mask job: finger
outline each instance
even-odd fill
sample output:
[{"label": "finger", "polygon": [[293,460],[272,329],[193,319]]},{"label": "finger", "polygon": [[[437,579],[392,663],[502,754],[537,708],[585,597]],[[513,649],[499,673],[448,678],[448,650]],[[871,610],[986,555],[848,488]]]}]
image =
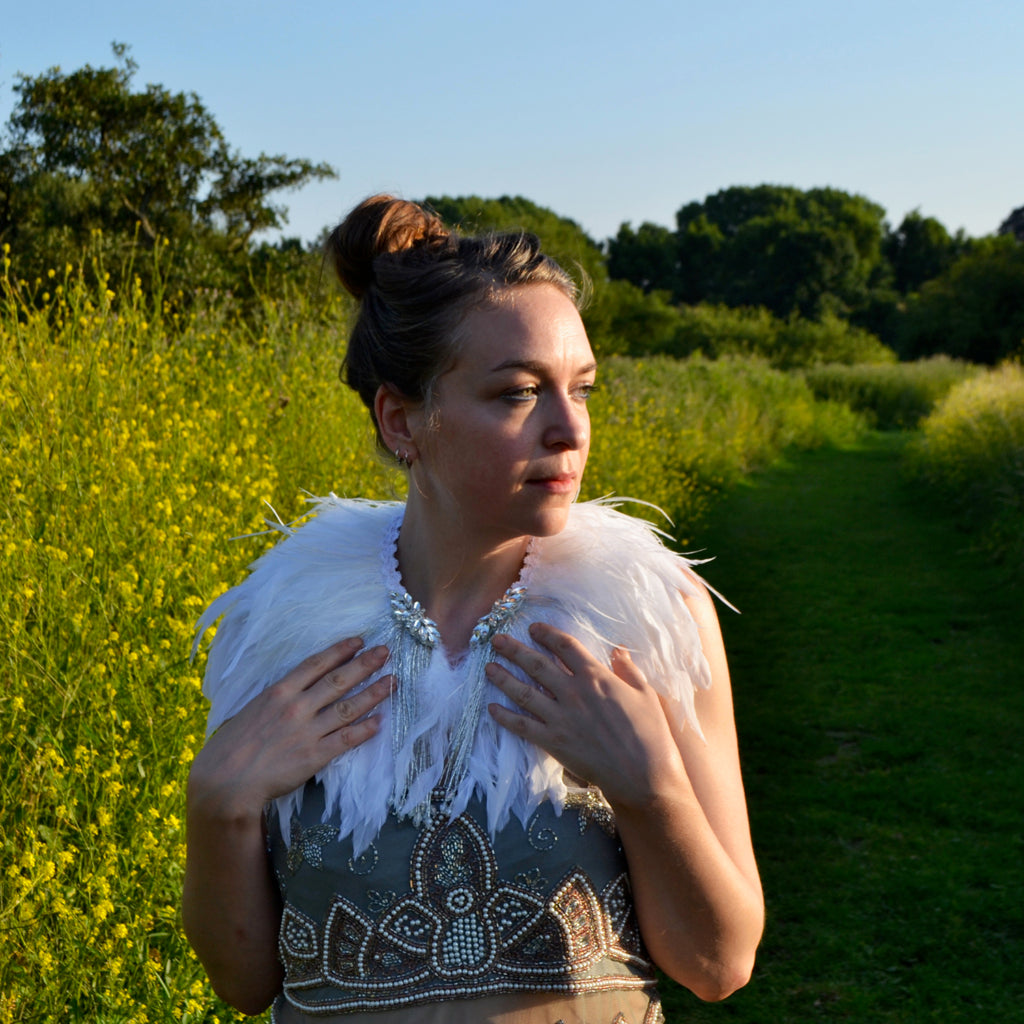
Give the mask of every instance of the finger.
[{"label": "finger", "polygon": [[387,660],[389,653],[387,648],[382,645],[366,651],[342,665],[325,674],[311,690],[321,708],[336,701],[380,670]]},{"label": "finger", "polygon": [[578,674],[589,665],[596,665],[595,659],[580,641],[566,633],[546,623],[536,622],[529,627],[531,638],[543,646],[558,658],[572,674]]},{"label": "finger", "polygon": [[364,644],[360,638],[347,638],[309,656],[282,678],[279,684],[282,689],[298,692],[309,688],[328,673],[351,660]]},{"label": "finger", "polygon": [[488,711],[497,723],[511,732],[539,746],[543,724],[527,714],[521,714],[492,702],[488,707]]},{"label": "finger", "polygon": [[545,702],[549,707],[554,701],[551,695],[516,677],[501,665],[492,662],[485,665],[485,673],[488,679],[516,704],[521,708],[540,719],[544,718]]},{"label": "finger", "polygon": [[348,698],[336,701],[322,709],[326,730],[325,734],[356,723],[374,709],[393,692],[395,681],[391,675],[384,677],[358,693]]},{"label": "finger", "polygon": [[338,756],[362,744],[376,735],[380,727],[380,715],[372,715],[350,725],[335,730],[327,735],[322,739],[321,748],[325,761],[329,761]]},{"label": "finger", "polygon": [[565,678],[566,674],[550,657],[504,634],[496,634],[492,639],[492,646],[500,655],[520,668],[533,679],[549,690],[553,681],[556,685],[560,678]]},{"label": "finger", "polygon": [[642,687],[647,684],[646,676],[633,661],[630,652],[624,647],[615,647],[611,655],[611,667],[615,674],[624,681],[634,686]]}]

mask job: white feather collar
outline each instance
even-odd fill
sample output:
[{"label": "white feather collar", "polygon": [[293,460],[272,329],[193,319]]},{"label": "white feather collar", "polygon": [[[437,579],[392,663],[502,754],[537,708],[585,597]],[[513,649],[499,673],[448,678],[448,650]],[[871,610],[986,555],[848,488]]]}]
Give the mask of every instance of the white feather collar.
[{"label": "white feather collar", "polygon": [[[197,623],[197,641],[217,620],[222,618],[209,651],[203,691],[211,702],[207,735],[307,656],[342,638],[361,635],[368,647],[394,637],[389,594],[399,583],[394,557],[394,533],[404,507],[399,504],[340,499],[333,495],[317,500],[316,518],[296,529],[282,528],[288,537],[254,563],[247,579],[214,601]],[[533,541],[520,580],[527,594],[506,632],[528,644],[530,623],[544,620],[574,635],[596,656],[607,663],[614,645],[626,647],[679,724],[700,730],[694,707],[695,689],[710,685],[709,667],[701,650],[697,626],[683,599],[696,588],[685,567],[695,564],[665,548],[653,526],[618,512],[613,499],[574,504],[562,533]],[[338,811],[341,836],[352,835],[357,855],[373,841],[390,810],[409,815],[440,780],[448,741],[464,706],[459,693],[474,665],[472,656],[450,666],[443,648],[436,647],[416,682],[418,712],[397,759],[391,750],[391,702],[381,706],[382,727],[373,739],[336,759],[316,777],[325,786],[326,815]],[[503,730],[485,713],[479,718],[465,776],[449,809],[453,816],[461,814],[474,792],[486,801],[490,829],[498,830],[514,815],[524,823],[545,798],[560,810],[566,791],[561,765],[546,753]],[[404,800],[399,795],[415,742],[429,746],[428,766]],[[284,822],[301,804],[301,789],[277,802]],[[488,684],[484,702],[510,703]],[[495,658],[488,643],[481,653]]]}]

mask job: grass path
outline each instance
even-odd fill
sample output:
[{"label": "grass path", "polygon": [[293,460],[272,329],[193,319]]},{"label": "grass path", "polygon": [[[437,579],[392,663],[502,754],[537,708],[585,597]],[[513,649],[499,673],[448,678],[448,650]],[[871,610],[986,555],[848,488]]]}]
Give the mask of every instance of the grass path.
[{"label": "grass path", "polygon": [[717,556],[704,575],[745,613],[721,613],[732,666],[752,823],[768,901],[768,926],[753,984],[721,1006],[704,1006],[683,993],[667,993],[668,1020],[749,1022],[1024,1021],[1024,769],[1020,752],[1024,736],[1024,596],[999,569],[972,555],[950,517],[902,479],[899,466],[903,437],[876,435],[855,450],[802,453],[745,486],[724,503],[700,543]]}]

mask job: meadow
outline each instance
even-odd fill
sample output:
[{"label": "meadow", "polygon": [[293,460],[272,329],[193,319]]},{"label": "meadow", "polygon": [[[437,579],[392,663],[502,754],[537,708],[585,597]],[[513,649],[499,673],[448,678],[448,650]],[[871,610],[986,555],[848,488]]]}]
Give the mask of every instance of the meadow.
[{"label": "meadow", "polygon": [[[265,518],[295,519],[304,515],[307,494],[400,498],[403,478],[374,453],[366,412],[337,379],[350,305],[331,293],[268,299],[244,316],[225,296],[212,295],[183,309],[136,283],[118,295],[107,288],[102,269],[54,268],[43,278],[22,283],[5,251],[0,301],[0,491],[4,496],[0,568],[4,671],[0,725],[5,753],[0,769],[0,932],[0,1024],[59,1020],[110,1024],[231,1021],[235,1015],[215,999],[181,932],[178,906],[184,857],[184,790],[190,762],[203,739],[202,657],[189,662],[194,624],[203,606],[241,577],[268,543]],[[631,359],[608,358],[592,408],[595,438],[584,498],[613,493],[643,498],[670,514],[677,543],[688,547],[720,496],[791,448],[850,445],[868,429],[865,414],[840,401],[817,399],[805,379],[755,358]]]}]

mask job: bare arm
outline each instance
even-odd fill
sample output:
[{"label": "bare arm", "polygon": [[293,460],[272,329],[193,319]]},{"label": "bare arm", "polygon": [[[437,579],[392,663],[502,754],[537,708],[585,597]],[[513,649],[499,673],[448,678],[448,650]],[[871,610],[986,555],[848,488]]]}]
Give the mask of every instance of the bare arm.
[{"label": "bare arm", "polygon": [[763,898],[751,844],[739,764],[728,673],[717,618],[706,591],[687,602],[700,627],[702,643],[712,671],[712,688],[698,695],[698,711],[706,743],[689,730],[675,733],[654,690],[624,652],[616,652],[611,670],[597,663],[576,640],[549,626],[537,625],[530,632],[569,669],[507,637],[495,637],[495,647],[544,687],[545,693],[516,679],[497,664],[489,668],[490,678],[528,714],[523,715],[492,705],[490,711],[499,723],[546,749],[575,774],[599,786],[613,808],[628,862],[640,927],[651,956],[666,973],[704,999],[721,999],[748,981],[763,926]]},{"label": "bare arm", "polygon": [[187,797],[187,856],[183,900],[183,918],[186,934],[207,971],[216,993],[246,1014],[262,1012],[282,987],[282,969],[276,954],[281,905],[266,852],[263,812],[266,803],[299,787],[335,757],[370,738],[378,729],[377,717],[365,717],[390,691],[393,679],[385,677],[350,699],[345,695],[382,668],[388,653],[380,647],[356,656],[362,642],[348,639],[310,658],[257,697],[213,734],[192,764]]}]

